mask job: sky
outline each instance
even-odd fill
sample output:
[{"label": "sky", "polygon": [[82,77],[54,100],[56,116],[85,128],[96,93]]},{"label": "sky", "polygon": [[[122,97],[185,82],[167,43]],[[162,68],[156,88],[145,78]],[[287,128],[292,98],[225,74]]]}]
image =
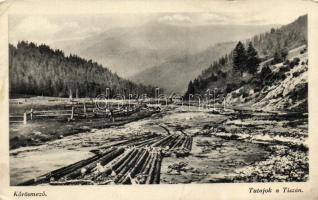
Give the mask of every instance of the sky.
[{"label": "sky", "polygon": [[[114,3],[111,10],[106,14],[97,9],[105,4],[100,4],[101,1],[89,1],[93,3],[87,4],[87,1],[79,0],[72,8],[78,11],[70,13],[63,9],[68,7],[67,0],[63,7],[59,7],[58,15],[51,9],[45,13],[45,9],[40,9],[41,4],[35,4],[40,8],[34,8],[36,12],[22,12],[14,13],[9,15],[9,42],[15,44],[20,40],[24,40],[33,41],[37,43],[45,43],[50,44],[59,41],[84,38],[107,31],[113,28],[124,27],[139,26],[150,21],[179,26],[197,26],[221,24],[228,25],[253,25],[276,24],[286,24],[291,22],[301,15],[305,14],[310,1],[302,0],[277,1],[269,0],[265,1],[235,0],[228,1],[224,0],[207,2],[203,1],[182,1],[186,3],[175,6],[175,10],[171,9],[172,5],[166,8],[168,2],[164,0],[159,2],[153,1],[144,8],[144,4],[129,4],[133,1],[126,2],[126,7],[133,6],[137,8],[128,10],[122,9],[118,11],[116,6],[125,1],[121,0],[116,3],[111,0],[108,5]],[[81,10],[81,3],[92,7],[92,9]],[[32,0],[23,0],[20,2],[32,2]],[[163,7],[160,9],[157,8],[157,4]],[[58,6],[57,3],[51,6]],[[140,13],[135,13],[137,9]],[[45,8],[49,6],[45,4]],[[79,9],[75,9],[77,5]],[[37,11],[42,10],[42,12]]]}]

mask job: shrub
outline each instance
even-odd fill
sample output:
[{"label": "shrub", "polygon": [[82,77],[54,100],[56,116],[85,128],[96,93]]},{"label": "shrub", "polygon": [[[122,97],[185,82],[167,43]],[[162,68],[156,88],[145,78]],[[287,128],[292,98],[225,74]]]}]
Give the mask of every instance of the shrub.
[{"label": "shrub", "polygon": [[289,67],[292,68],[295,66],[299,65],[300,59],[297,57],[296,57],[290,62]]},{"label": "shrub", "polygon": [[290,70],[290,69],[291,68],[287,67],[284,66],[280,68],[279,71],[280,73],[284,73]]},{"label": "shrub", "polygon": [[236,89],[238,87],[234,84],[227,84],[226,87],[225,91],[227,92],[225,93],[228,93]]},{"label": "shrub", "polygon": [[248,96],[248,92],[243,92],[242,96],[243,94],[243,98],[246,98]]},{"label": "shrub", "polygon": [[232,98],[236,98],[240,97],[240,93],[234,92],[232,94]]},{"label": "shrub", "polygon": [[210,78],[210,79],[212,82],[216,82],[218,79],[218,77],[214,74],[212,74]]},{"label": "shrub", "polygon": [[307,50],[307,48],[305,48],[301,50],[300,53],[300,54],[304,54]]},{"label": "shrub", "polygon": [[285,65],[289,66],[290,62],[288,59],[284,61],[283,65]]},{"label": "shrub", "polygon": [[293,60],[293,61],[296,66],[299,65],[300,59],[301,58],[295,57]]},{"label": "shrub", "polygon": [[303,72],[294,72],[292,75],[292,77],[297,77]]}]

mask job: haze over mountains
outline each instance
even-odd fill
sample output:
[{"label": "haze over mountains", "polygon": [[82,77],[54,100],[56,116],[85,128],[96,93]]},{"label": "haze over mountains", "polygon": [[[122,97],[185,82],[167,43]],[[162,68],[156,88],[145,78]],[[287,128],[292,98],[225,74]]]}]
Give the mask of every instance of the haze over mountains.
[{"label": "haze over mountains", "polygon": [[168,92],[175,92],[181,94],[186,90],[188,82],[187,80],[191,80],[197,76],[214,61],[225,54],[229,52],[235,46],[235,42],[225,42],[223,43],[217,44],[199,53],[193,55],[189,55],[179,56],[175,58],[155,66],[147,69],[140,73],[135,76],[131,77],[131,80],[138,83],[146,83],[146,84],[158,86],[165,89]]},{"label": "haze over mountains", "polygon": [[271,31],[253,37],[244,44],[238,43],[230,54],[222,56],[219,60],[206,69],[197,77],[189,82],[187,91],[185,96],[189,97],[193,94],[206,94],[207,90],[213,88],[218,92],[217,97],[221,103],[225,97],[228,105],[238,105],[248,107],[260,108],[270,110],[291,110],[295,111],[308,112],[308,56],[307,47],[308,45],[307,14],[299,17],[293,22],[276,29],[271,29]]},{"label": "haze over mountains", "polygon": [[[151,84],[161,87],[167,87],[165,83],[168,79],[171,83],[171,77],[175,77],[179,71],[181,66],[175,67],[175,70],[171,68],[181,62],[186,65],[185,68],[189,71],[189,75],[182,76],[182,79],[188,79],[184,83],[198,75],[197,73],[208,67],[212,60],[218,57],[219,53],[226,52],[228,44],[223,47],[217,46],[218,51],[214,50],[212,46],[219,43],[247,38],[270,29],[274,25],[251,26],[253,25],[217,25],[187,26],[166,24],[155,21],[151,21],[140,26],[130,27],[114,28],[107,31],[87,38],[57,42],[50,46],[61,49],[67,53],[75,53],[82,57],[96,61],[123,77],[129,78],[140,83]],[[158,72],[161,67],[165,69],[169,68],[169,77],[161,76],[162,80],[155,78],[158,74],[152,74],[152,71],[147,71],[151,68]],[[199,57],[204,54],[204,58],[187,61],[183,59],[192,55]],[[175,89],[179,92],[185,89],[182,81],[178,87],[168,88],[168,90]],[[159,81],[153,81],[154,78]]]}]

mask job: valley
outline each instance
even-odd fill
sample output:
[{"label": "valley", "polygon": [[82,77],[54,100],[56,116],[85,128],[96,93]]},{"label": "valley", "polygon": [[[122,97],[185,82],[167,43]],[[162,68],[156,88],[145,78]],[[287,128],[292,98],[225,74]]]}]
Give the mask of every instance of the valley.
[{"label": "valley", "polygon": [[[46,142],[38,146],[21,147],[10,151],[11,177],[11,184],[33,185],[42,184],[58,185],[79,184],[110,184],[114,181],[118,184],[131,184],[131,180],[127,178],[129,174],[134,180],[142,181],[141,177],[158,177],[149,182],[154,184],[201,183],[232,182],[307,181],[308,171],[307,121],[307,116],[300,113],[260,113],[252,111],[222,111],[221,107],[218,114],[213,114],[210,109],[199,110],[195,107],[170,105],[160,112],[150,117],[126,124],[105,129],[94,129],[52,141]],[[168,147],[170,143],[159,145],[160,138],[169,138],[172,137],[188,137],[192,140],[188,154],[184,154],[179,150]],[[109,152],[116,152],[120,150],[127,154],[132,151],[140,151],[133,160],[126,158],[126,162],[131,163],[126,170],[121,172],[125,168],[117,168],[116,159],[102,158]],[[158,155],[162,159],[152,173],[148,172],[142,173],[143,165],[133,165],[146,151],[151,155]],[[85,161],[85,164],[72,167],[72,171],[77,170],[78,174],[71,175],[63,167],[72,163]],[[110,175],[108,169],[114,163],[114,170],[117,175]],[[27,158],[32,158],[33,162],[25,166]],[[99,161],[88,161],[94,157],[99,156]],[[149,141],[145,138],[155,138]],[[117,181],[126,179],[123,183]]]}]

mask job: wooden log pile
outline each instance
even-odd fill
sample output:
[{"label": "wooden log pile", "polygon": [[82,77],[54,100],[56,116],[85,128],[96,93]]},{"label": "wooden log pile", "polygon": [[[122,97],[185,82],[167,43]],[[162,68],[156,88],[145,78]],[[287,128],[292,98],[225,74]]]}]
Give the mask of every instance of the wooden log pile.
[{"label": "wooden log pile", "polygon": [[103,146],[99,151],[95,152],[97,154],[89,158],[61,168],[36,178],[20,184],[21,185],[37,185],[41,184],[62,185],[85,185],[98,184],[102,185],[107,184],[156,184],[160,183],[160,173],[162,158],[173,154],[177,156],[188,156],[192,147],[192,137],[187,135],[168,135],[150,134],[148,135],[140,136],[127,140],[117,142],[110,145]]}]

